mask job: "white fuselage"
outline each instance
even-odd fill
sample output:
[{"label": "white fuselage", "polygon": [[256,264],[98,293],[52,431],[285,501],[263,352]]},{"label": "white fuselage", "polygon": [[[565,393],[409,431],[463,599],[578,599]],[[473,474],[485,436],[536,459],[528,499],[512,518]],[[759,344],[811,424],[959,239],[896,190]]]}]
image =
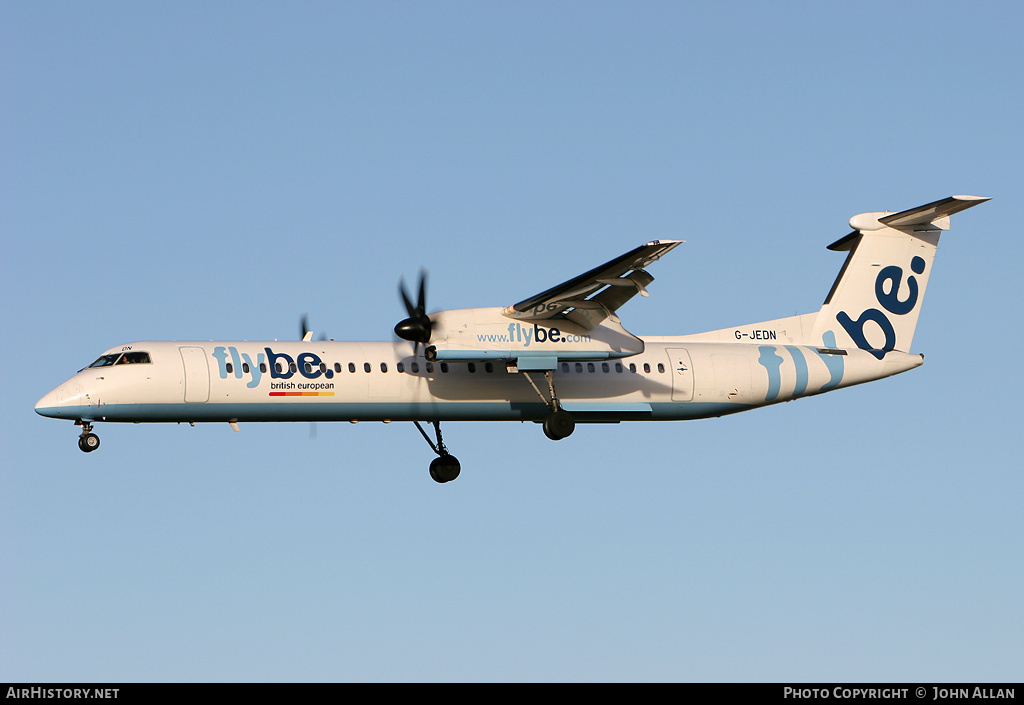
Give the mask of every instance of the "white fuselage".
[{"label": "white fuselage", "polygon": [[[143,341],[113,348],[105,353],[119,362],[84,369],[46,395],[35,407],[41,415],[87,422],[386,421],[512,420],[541,421],[550,410],[538,390],[547,391],[543,373],[510,370],[502,359],[491,362],[428,362],[410,343],[309,341]],[[882,360],[860,349],[834,350],[767,340],[738,343],[698,342],[689,337],[645,338],[643,352],[619,360],[559,362],[552,375],[560,404],[580,422],[689,419],[719,416],[886,377],[921,365],[922,356],[892,351]],[[118,353],[147,353],[148,362],[121,363]]]}]

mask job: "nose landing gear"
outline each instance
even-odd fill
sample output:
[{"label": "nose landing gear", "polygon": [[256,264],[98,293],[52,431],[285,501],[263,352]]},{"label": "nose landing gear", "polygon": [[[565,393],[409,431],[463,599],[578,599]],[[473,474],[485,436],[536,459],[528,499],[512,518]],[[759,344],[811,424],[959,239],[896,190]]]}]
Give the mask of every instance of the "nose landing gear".
[{"label": "nose landing gear", "polygon": [[440,483],[450,482],[459,476],[461,468],[459,461],[453,456],[449,454],[443,454],[431,461],[429,471],[431,478]]},{"label": "nose landing gear", "polygon": [[432,479],[439,483],[445,483],[456,479],[460,475],[461,466],[457,458],[450,454],[443,442],[439,421],[431,421],[434,427],[437,439],[436,443],[432,441],[417,421],[413,422],[424,438],[438,456],[430,463],[429,472]]},{"label": "nose landing gear", "polygon": [[79,437],[78,444],[81,451],[88,453],[94,451],[100,446],[100,440],[98,436],[92,432],[92,424],[88,422],[81,422],[78,424],[82,426],[82,432]]}]

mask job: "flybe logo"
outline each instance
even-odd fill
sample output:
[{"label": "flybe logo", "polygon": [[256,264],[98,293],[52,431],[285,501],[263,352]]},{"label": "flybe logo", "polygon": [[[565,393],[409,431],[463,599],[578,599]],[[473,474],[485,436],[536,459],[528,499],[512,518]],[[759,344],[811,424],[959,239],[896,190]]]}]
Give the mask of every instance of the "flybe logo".
[{"label": "flybe logo", "polygon": [[488,343],[520,343],[525,347],[529,347],[531,342],[540,344],[547,343],[578,343],[591,341],[591,336],[583,334],[568,334],[555,327],[548,328],[535,324],[531,327],[525,327],[516,322],[508,324],[508,333],[477,333],[477,342]]},{"label": "flybe logo", "polygon": [[[836,319],[859,348],[869,352],[880,360],[890,351],[895,349],[897,341],[896,331],[888,315],[902,316],[908,314],[916,307],[919,297],[919,287],[917,279],[911,274],[907,279],[907,298],[900,300],[899,294],[905,270],[897,266],[887,266],[880,271],[875,281],[875,298],[885,311],[874,308],[866,309],[858,319],[854,320],[844,311],[838,312]],[[881,330],[884,336],[884,342],[881,348],[875,348],[868,342],[863,328],[869,321],[875,323]],[[924,258],[915,256],[912,260],[910,267],[913,272],[919,275],[923,274],[926,266]]]},{"label": "flybe logo", "polygon": [[322,377],[328,379],[334,376],[333,370],[321,367],[323,362],[318,355],[308,352],[300,353],[294,357],[284,353],[276,353],[270,347],[265,347],[263,352],[257,354],[255,360],[247,353],[238,351],[234,346],[216,346],[212,354],[218,363],[220,379],[227,379],[230,373],[238,380],[248,376],[249,380],[245,386],[256,389],[265,373],[273,379],[289,379],[298,374],[307,379],[312,380]]}]

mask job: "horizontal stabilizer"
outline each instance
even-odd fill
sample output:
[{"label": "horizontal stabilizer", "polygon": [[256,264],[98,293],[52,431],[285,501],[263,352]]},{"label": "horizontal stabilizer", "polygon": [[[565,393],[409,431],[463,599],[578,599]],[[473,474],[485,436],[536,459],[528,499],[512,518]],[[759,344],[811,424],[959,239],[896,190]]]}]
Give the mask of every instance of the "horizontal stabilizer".
[{"label": "horizontal stabilizer", "polygon": [[928,224],[984,202],[990,200],[990,197],[981,197],[965,195],[957,195],[904,211],[878,218],[878,222],[893,227],[903,227]]},{"label": "horizontal stabilizer", "polygon": [[829,251],[850,251],[859,241],[862,233],[880,230],[889,227],[912,231],[916,233],[946,230],[950,227],[949,216],[992,199],[990,198],[964,195],[950,197],[897,213],[881,212],[862,213],[852,217],[849,222],[852,232],[828,246]]}]

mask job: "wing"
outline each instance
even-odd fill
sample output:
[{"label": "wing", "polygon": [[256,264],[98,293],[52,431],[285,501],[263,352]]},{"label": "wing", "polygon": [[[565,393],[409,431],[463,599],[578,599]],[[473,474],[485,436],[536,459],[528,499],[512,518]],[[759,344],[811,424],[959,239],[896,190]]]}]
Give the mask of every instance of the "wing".
[{"label": "wing", "polygon": [[644,270],[647,266],[683,242],[674,240],[657,240],[638,247],[598,267],[503,310],[505,316],[519,320],[538,320],[559,317],[569,319],[589,330],[598,325],[637,293],[648,297],[645,287],[655,279]]}]

